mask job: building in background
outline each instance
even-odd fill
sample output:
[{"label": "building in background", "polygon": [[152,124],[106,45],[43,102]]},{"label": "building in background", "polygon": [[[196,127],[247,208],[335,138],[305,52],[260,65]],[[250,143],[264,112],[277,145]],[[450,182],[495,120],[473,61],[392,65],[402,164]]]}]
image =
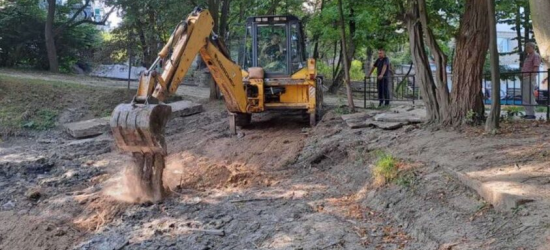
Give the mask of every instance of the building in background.
[{"label": "building in background", "polygon": [[512,70],[519,70],[520,61],[520,54],[513,51],[517,51],[518,41],[514,39],[517,35],[517,32],[512,29],[512,26],[504,24],[497,24],[497,38],[498,50],[500,54],[501,52],[500,59],[500,65],[508,68]]}]

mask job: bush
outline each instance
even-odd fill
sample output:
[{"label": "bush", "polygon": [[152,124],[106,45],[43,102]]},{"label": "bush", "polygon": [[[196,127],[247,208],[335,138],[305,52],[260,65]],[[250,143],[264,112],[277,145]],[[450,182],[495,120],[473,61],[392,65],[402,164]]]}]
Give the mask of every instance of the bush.
[{"label": "bush", "polygon": [[[46,12],[44,9],[39,8],[37,0],[20,0],[6,6],[0,13],[0,67],[24,67],[40,69],[48,69],[49,67],[44,39]],[[87,64],[92,56],[93,52],[100,44],[101,38],[97,29],[90,25],[80,25],[68,29],[56,37],[56,45],[59,59],[60,69],[66,72],[71,70],[72,65],[78,62],[82,64]],[[59,17],[53,27],[58,27],[67,20],[64,12],[64,8],[58,8]]]},{"label": "bush", "polygon": [[[353,60],[352,63],[350,70],[350,75],[351,81],[361,81],[364,79],[365,75],[362,62],[358,60]],[[332,78],[332,70],[333,70],[332,66],[327,64],[323,61],[319,60],[318,62],[317,60],[317,71],[318,69],[319,74],[324,75],[326,79],[328,79]]]}]

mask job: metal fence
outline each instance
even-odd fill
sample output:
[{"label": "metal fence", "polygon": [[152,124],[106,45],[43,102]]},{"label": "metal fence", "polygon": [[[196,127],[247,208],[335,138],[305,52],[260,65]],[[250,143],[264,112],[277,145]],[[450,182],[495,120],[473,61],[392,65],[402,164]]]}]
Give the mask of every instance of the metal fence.
[{"label": "metal fence", "polygon": [[[545,74],[550,72],[537,71],[537,72],[524,73],[520,72],[501,73],[500,96],[499,98],[502,105],[533,106],[541,105],[548,106],[548,83],[543,83],[546,77]],[[491,92],[492,84],[489,77],[486,77],[483,82],[483,88],[482,90],[484,97],[485,104],[491,104]]]},{"label": "metal fence", "polygon": [[[389,77],[388,76],[389,101],[412,101],[413,105],[418,100],[420,100],[419,88],[416,82],[416,79],[414,75],[394,75]],[[379,101],[380,99],[378,89],[379,89],[377,77],[365,77],[363,81],[355,81],[351,82],[352,93],[354,94],[354,98],[361,98],[363,101],[363,108],[367,108],[367,101]]]},{"label": "metal fence", "polygon": [[[544,82],[550,74],[550,68],[548,71],[524,72],[511,72],[501,73],[500,92],[500,101],[501,105],[510,105],[530,107],[531,106],[545,106],[547,109],[547,115],[550,119],[550,98],[549,94],[548,81]],[[390,101],[405,101],[414,103],[421,99],[419,90],[419,86],[414,75],[395,75],[387,78],[390,91]],[[378,84],[378,79],[375,77],[365,77],[363,81],[355,81],[351,83],[352,90],[355,100],[359,99],[363,101],[363,108],[367,108],[368,101],[379,101]],[[482,87],[482,93],[484,97],[484,103],[489,106],[492,102],[491,91],[492,84],[490,80],[490,75],[486,75],[481,83]],[[450,91],[452,88],[452,76],[449,74],[448,85]]]}]

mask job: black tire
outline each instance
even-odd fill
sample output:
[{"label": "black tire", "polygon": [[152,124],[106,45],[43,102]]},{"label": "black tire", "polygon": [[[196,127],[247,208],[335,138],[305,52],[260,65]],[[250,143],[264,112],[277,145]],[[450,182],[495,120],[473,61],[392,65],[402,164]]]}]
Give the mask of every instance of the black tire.
[{"label": "black tire", "polygon": [[241,127],[245,127],[250,125],[251,123],[251,114],[235,114],[235,122],[236,126]]}]

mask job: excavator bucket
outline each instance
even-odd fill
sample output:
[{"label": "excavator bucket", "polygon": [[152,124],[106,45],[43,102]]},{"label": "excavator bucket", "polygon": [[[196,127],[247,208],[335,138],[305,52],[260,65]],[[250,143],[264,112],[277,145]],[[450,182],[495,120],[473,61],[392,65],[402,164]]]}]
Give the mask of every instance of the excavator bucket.
[{"label": "excavator bucket", "polygon": [[170,105],[160,104],[121,104],[116,107],[111,117],[110,124],[117,146],[122,150],[128,152],[144,154],[159,154],[166,155],[167,152],[164,134],[165,127],[167,122],[170,117],[172,111]]}]

